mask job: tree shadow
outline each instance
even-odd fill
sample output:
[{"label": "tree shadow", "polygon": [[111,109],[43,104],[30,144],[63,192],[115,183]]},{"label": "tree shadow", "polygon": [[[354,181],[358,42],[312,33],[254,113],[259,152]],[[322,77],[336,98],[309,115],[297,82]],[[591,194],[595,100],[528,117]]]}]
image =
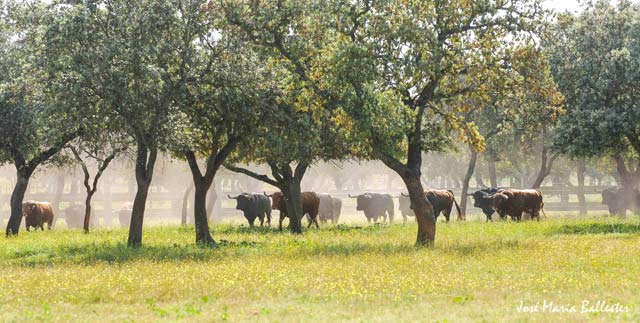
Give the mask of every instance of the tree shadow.
[{"label": "tree shadow", "polygon": [[38,247],[17,249],[6,253],[3,258],[12,264],[30,266],[73,263],[87,265],[101,263],[115,264],[136,261],[171,262],[194,261],[209,261],[217,255],[225,255],[250,248],[257,248],[262,243],[251,241],[238,241],[218,240],[215,245],[201,245],[191,244],[183,245],[175,244],[163,246],[159,245],[144,245],[140,247],[132,248],[123,243],[93,243],[60,245],[49,248]]},{"label": "tree shadow", "polygon": [[568,224],[555,228],[549,232],[552,234],[581,235],[590,234],[617,234],[640,233],[640,223],[585,223],[583,224]]}]

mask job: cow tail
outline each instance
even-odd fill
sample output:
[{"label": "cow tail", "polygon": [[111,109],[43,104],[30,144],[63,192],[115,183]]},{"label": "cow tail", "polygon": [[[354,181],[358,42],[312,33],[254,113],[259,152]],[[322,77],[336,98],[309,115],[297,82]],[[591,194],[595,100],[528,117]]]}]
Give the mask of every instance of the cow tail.
[{"label": "cow tail", "polygon": [[544,202],[541,202],[541,211],[545,218],[546,219],[547,217],[545,212],[544,211]]},{"label": "cow tail", "polygon": [[453,201],[455,205],[458,215],[458,219],[460,219],[461,215],[461,211],[458,203],[455,198],[455,196],[453,196]]}]

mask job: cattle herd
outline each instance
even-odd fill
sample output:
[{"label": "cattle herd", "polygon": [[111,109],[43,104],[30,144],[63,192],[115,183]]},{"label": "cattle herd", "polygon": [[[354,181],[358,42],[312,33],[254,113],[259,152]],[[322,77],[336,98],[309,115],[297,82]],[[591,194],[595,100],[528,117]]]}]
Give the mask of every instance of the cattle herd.
[{"label": "cattle herd", "polygon": [[[509,218],[515,221],[526,219],[540,220],[540,213],[544,214],[543,196],[540,191],[532,189],[520,189],[484,188],[468,195],[474,199],[474,206],[482,210],[486,217],[486,221],[492,221],[492,214],[497,213],[502,220]],[[251,227],[255,226],[255,219],[259,220],[260,226],[271,225],[271,210],[279,210],[279,229],[282,229],[282,223],[288,216],[286,199],[282,191],[271,194],[263,193],[243,193],[234,197],[229,195],[228,198],[236,200],[236,209],[241,211]],[[308,218],[308,227],[315,225],[319,229],[319,223],[338,223],[342,207],[342,200],[327,194],[320,194],[313,192],[301,192],[302,212]],[[395,214],[394,198],[391,194],[364,193],[359,195],[348,197],[356,199],[356,211],[362,211],[369,223],[379,221],[393,223]],[[640,213],[640,190],[628,191],[616,186],[602,190],[602,203],[608,206],[611,215],[623,215],[628,211]],[[54,223],[54,215],[51,203],[28,201],[23,203],[23,214],[27,231],[32,228],[44,230],[44,223],[50,230]],[[451,212],[454,206],[460,219],[460,208],[451,190],[437,190],[429,189],[425,191],[425,196],[432,206],[436,221],[441,212],[449,223]],[[68,228],[81,228],[84,220],[84,206],[75,204],[65,210],[65,220]],[[408,217],[415,217],[408,195],[402,194],[398,197],[400,213],[405,224]],[[132,205],[127,202],[117,213],[121,226],[128,228]]]}]

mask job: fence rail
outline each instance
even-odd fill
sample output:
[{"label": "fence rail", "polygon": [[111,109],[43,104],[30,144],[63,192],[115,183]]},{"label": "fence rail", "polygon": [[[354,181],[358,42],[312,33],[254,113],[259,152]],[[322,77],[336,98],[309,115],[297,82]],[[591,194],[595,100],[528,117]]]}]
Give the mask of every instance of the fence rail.
[{"label": "fence rail", "polygon": [[[147,207],[147,215],[151,218],[175,218],[180,216],[182,208],[182,196],[177,196],[173,193],[159,192],[150,192]],[[579,207],[576,195],[576,189],[572,187],[542,187],[540,190],[545,198],[545,211],[578,211]],[[113,212],[119,210],[122,205],[133,200],[133,193],[110,193],[95,196],[93,201],[96,214],[106,219],[113,217]],[[590,186],[583,189],[587,201],[586,206],[589,211],[606,211],[606,205],[601,204],[600,192],[607,187],[597,186]],[[240,215],[238,211],[234,209],[234,203],[226,198],[227,194],[237,195],[239,192],[222,192],[221,207],[216,209],[218,217],[227,217]],[[85,195],[76,193],[72,194],[67,193],[58,196],[59,208],[63,210],[69,205],[84,203]],[[55,201],[56,197],[54,193],[36,193],[27,195],[26,199],[45,201]],[[345,200],[344,208],[355,208],[355,201],[349,202],[348,192],[330,191],[326,193]],[[0,194],[0,218],[4,218],[8,215],[3,215],[9,207],[10,194]],[[402,190],[389,191],[381,190],[368,190],[371,192],[388,193],[396,197],[401,194]],[[473,206],[472,200],[468,199],[468,212],[478,212]],[[459,200],[461,192],[460,188],[451,189]],[[468,192],[474,192],[479,188],[470,188]],[[353,195],[361,192],[349,192]]]}]

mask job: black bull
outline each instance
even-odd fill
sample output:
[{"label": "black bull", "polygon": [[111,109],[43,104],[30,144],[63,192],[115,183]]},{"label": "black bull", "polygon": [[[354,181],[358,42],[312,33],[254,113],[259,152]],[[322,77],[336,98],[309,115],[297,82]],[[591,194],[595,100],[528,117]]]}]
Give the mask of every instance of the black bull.
[{"label": "black bull", "polygon": [[602,204],[607,205],[611,215],[624,215],[627,210],[636,213],[640,213],[640,191],[636,189],[631,190],[621,187],[609,187],[601,192],[602,198]]},{"label": "black bull", "polygon": [[474,207],[480,208],[486,216],[486,221],[492,221],[492,216],[495,211],[493,208],[493,200],[492,195],[503,189],[499,188],[484,188],[480,190],[467,195],[473,197],[474,201]]},{"label": "black bull", "polygon": [[378,218],[382,217],[385,223],[388,215],[389,223],[393,223],[394,215],[394,205],[393,198],[390,194],[367,193],[356,196],[349,195],[350,198],[357,198],[357,205],[356,210],[363,211],[368,222],[377,222]]},{"label": "black bull", "polygon": [[248,221],[250,226],[253,227],[256,218],[260,219],[260,225],[263,226],[265,217],[267,218],[267,225],[270,226],[271,222],[271,203],[269,197],[262,194],[248,193],[243,193],[235,197],[227,196],[231,199],[235,199],[237,202],[236,209],[243,211],[244,216]]},{"label": "black bull", "polygon": [[[459,217],[460,215],[460,209],[452,190],[439,190],[429,189],[425,191],[425,196],[433,208],[436,221],[441,212],[445,217],[447,223],[450,219],[450,214],[454,206],[455,206]],[[415,216],[414,212],[411,210],[410,199],[408,196],[403,193],[399,198],[399,208],[403,216],[404,223],[406,220],[406,216]]]}]

